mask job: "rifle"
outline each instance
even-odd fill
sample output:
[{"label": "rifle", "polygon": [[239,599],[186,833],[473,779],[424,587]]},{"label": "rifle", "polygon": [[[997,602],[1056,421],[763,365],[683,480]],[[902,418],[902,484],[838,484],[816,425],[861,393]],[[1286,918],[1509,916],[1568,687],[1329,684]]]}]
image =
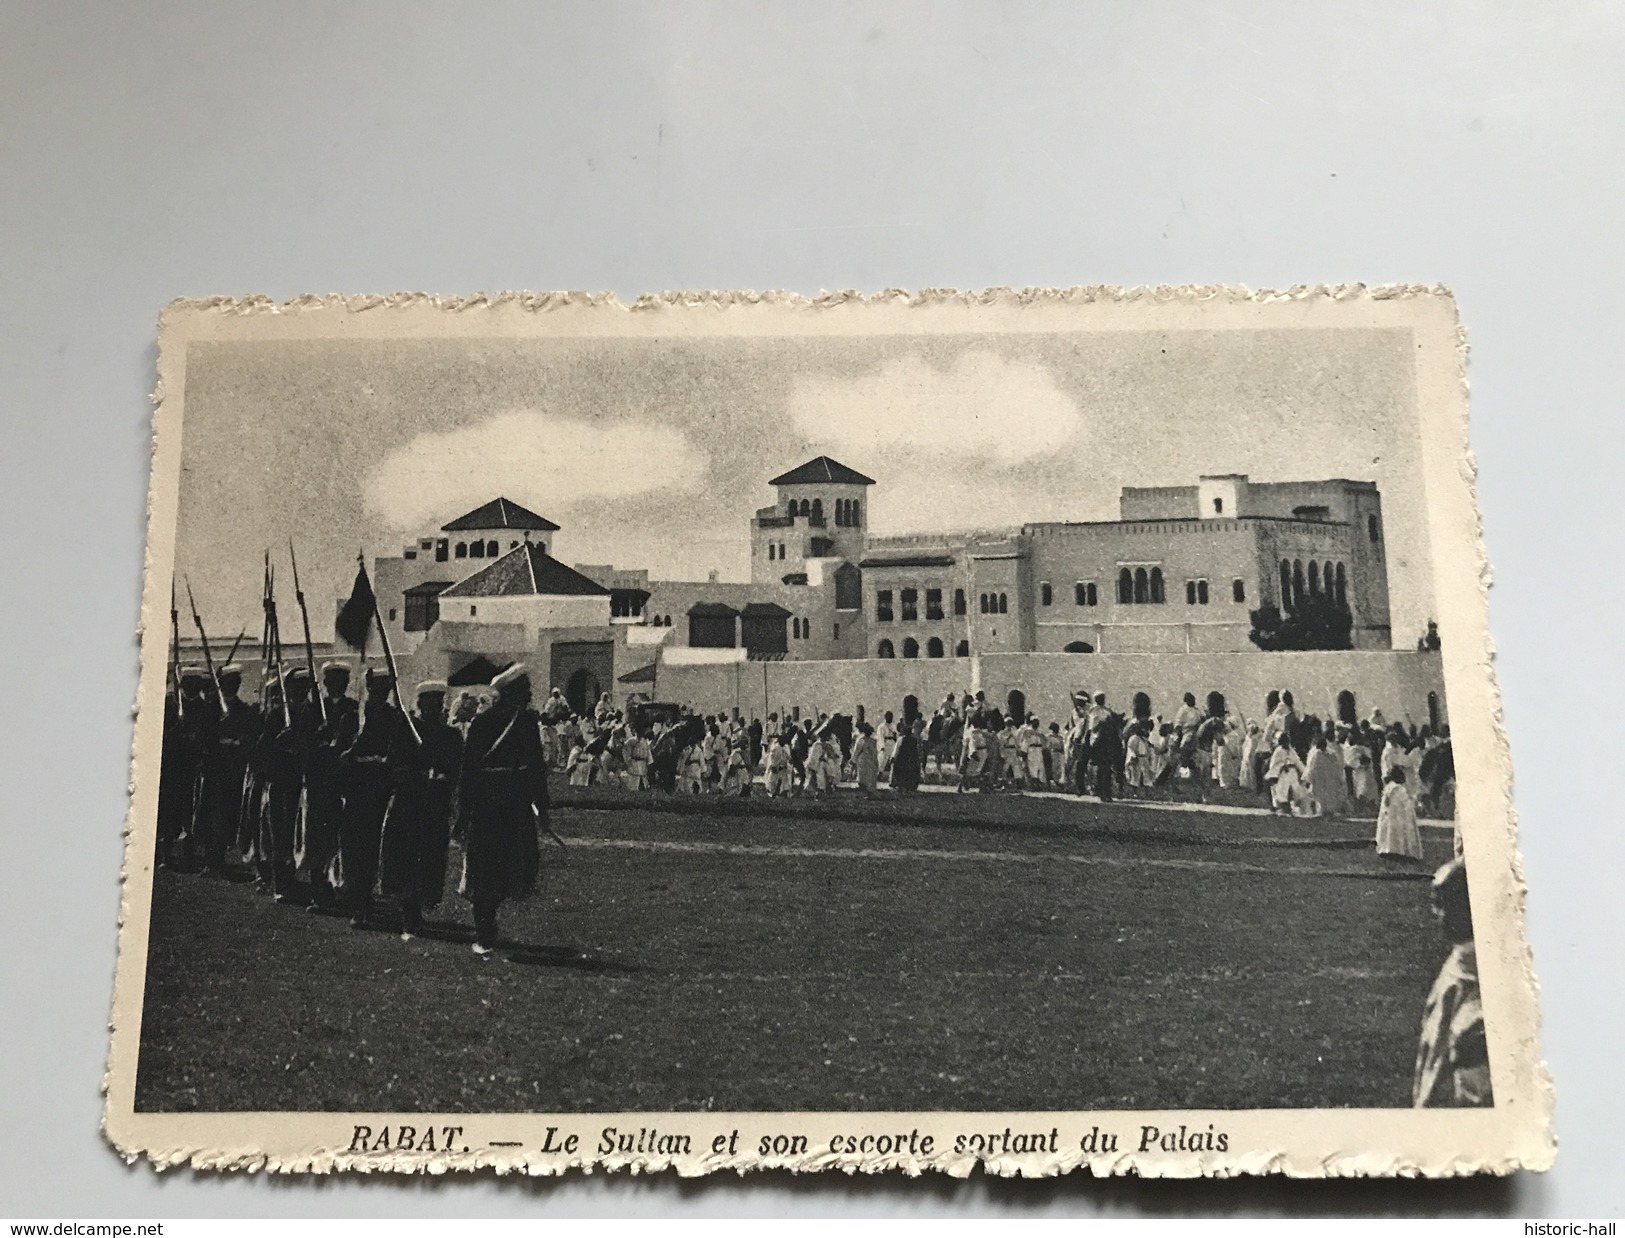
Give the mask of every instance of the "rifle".
[{"label": "rifle", "polygon": [[270,567],[268,574],[268,589],[266,598],[267,622],[270,644],[270,664],[274,671],[278,686],[285,726],[292,727],[291,705],[283,671],[279,624],[274,595],[274,567]]},{"label": "rifle", "polygon": [[231,664],[246,634],[246,624],[240,631],[239,635],[234,641],[222,666]]},{"label": "rifle", "polygon": [[[372,597],[373,616],[380,636],[387,667],[395,686],[396,702],[415,742],[421,747],[423,743],[422,737],[404,703],[397,667],[377,602],[376,592],[371,588],[370,577],[367,582],[367,588]],[[358,554],[358,561],[362,575],[366,576],[364,554]]]},{"label": "rifle", "polygon": [[213,660],[206,634],[195,601],[188,577],[183,577],[188,593],[189,605],[194,623],[198,631],[203,650],[207,672],[216,689],[217,697],[223,717],[229,716],[229,708]]},{"label": "rifle", "polygon": [[181,663],[178,626],[178,614],[175,585],[172,577],[170,614],[172,627],[172,646],[173,668],[172,676],[176,700],[177,716],[183,720],[185,716],[182,686]]},{"label": "rifle", "polygon": [[290,559],[292,566],[296,599],[301,613],[307,669],[311,679],[312,691],[316,697],[321,721],[325,725],[328,721],[325,703],[317,676],[306,599],[301,586],[297,566],[297,562],[293,541],[289,538]]},{"label": "rifle", "polygon": [[260,700],[264,702],[270,677],[270,648],[271,644],[270,613],[271,584],[269,554],[267,549],[262,572],[262,623]]}]

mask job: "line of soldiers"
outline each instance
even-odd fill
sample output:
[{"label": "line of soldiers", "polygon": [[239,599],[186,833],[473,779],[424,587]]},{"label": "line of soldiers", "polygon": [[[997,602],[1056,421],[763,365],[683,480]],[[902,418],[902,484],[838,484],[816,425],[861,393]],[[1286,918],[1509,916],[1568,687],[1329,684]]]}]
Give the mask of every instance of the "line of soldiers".
[{"label": "line of soldiers", "polygon": [[444,682],[420,683],[411,714],[400,705],[393,676],[378,667],[366,670],[363,702],[348,696],[351,672],[343,662],[324,664],[318,696],[307,668],[295,666],[267,680],[257,704],[241,699],[242,667],[231,663],[212,677],[204,667],[181,667],[166,698],[159,795],[157,861],[160,867],[222,874],[233,847],[279,902],[348,914],[353,928],[368,926],[378,894],[398,909],[402,936],[413,936],[442,898],[452,837],[460,839],[464,862],[458,891],[473,904],[477,954],[488,955],[497,942],[497,912],[502,901],[534,892],[540,864],[539,829],[546,829],[549,800],[546,762],[526,668],[516,664],[496,678],[487,709],[458,726],[446,720]]}]

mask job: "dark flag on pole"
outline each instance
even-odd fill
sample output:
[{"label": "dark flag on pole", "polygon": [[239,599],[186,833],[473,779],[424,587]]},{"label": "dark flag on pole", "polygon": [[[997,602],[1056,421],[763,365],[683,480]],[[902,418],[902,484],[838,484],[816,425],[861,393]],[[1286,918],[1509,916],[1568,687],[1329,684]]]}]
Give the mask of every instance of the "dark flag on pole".
[{"label": "dark flag on pole", "polygon": [[373,623],[376,601],[364,564],[359,566],[350,597],[343,603],[335,620],[335,633],[341,639],[364,656]]}]

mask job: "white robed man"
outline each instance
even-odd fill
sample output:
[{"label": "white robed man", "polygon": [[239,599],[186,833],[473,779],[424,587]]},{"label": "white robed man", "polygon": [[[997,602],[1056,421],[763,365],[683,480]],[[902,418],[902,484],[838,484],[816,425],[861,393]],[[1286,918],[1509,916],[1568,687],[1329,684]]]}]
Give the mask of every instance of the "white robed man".
[{"label": "white robed man", "polygon": [[1492,1106],[1494,1101],[1465,867],[1459,856],[1439,869],[1432,880],[1430,894],[1432,910],[1451,948],[1427,997],[1413,1079],[1413,1106],[1418,1107],[1461,1107]]}]

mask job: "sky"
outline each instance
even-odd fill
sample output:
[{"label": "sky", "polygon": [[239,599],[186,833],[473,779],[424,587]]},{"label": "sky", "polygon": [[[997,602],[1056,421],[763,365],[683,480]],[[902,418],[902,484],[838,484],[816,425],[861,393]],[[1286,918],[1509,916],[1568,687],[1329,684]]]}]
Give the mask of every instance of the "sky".
[{"label": "sky", "polygon": [[775,498],[767,480],[817,454],[829,454],[871,477],[869,524],[875,534],[1007,527],[1034,520],[1114,520],[1122,486],[1192,484],[1200,473],[1244,473],[1261,482],[1340,477],[1375,481],[1383,491],[1395,643],[1411,644],[1433,610],[1410,333],[1401,330],[1302,329],[922,336],[319,340],[191,343],[187,362],[177,556],[211,631],[257,630],[262,554],[273,550],[285,632],[293,620],[287,545],[294,540],[317,639],[330,633],[334,600],[348,591],[358,550],[381,556],[500,494],[559,523],[553,552],[564,561],[648,568],[656,579],[749,578],[749,517]]}]

